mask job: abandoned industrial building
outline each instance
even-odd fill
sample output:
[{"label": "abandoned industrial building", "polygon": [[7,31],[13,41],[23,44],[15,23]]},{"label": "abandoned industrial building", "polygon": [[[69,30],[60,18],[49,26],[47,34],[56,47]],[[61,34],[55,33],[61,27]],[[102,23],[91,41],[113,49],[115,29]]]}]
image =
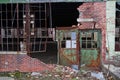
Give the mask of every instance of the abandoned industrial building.
[{"label": "abandoned industrial building", "polygon": [[119,67],[120,65],[120,29],[120,19],[119,21],[120,13],[120,2],[113,1],[93,2],[85,2],[81,1],[75,2],[63,2],[58,0],[58,2],[53,0],[49,1],[45,0],[46,1],[34,0],[24,0],[20,1],[14,0],[5,0],[0,1],[0,72],[10,72],[18,70],[18,71],[23,72],[30,72],[47,70],[50,68],[45,64],[58,64],[71,67],[72,66],[76,64],[79,70],[84,64],[85,68],[99,70],[104,67],[106,68],[106,65],[111,65],[109,64]]}]

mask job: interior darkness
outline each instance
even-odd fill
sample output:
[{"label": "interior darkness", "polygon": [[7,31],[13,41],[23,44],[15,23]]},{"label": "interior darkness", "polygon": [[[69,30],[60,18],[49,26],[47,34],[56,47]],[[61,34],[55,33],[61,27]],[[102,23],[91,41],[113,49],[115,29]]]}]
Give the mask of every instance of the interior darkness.
[{"label": "interior darkness", "polygon": [[119,31],[116,31],[115,36],[115,51],[120,51],[120,2],[116,2],[116,30],[117,30]]},{"label": "interior darkness", "polygon": [[52,3],[52,16],[53,22],[52,20],[53,24],[54,27],[59,26],[57,27],[64,26],[64,27],[67,26],[76,25],[77,23],[77,19],[79,15],[78,10],[77,12],[77,8],[83,3],[78,2],[80,3],[74,3],[76,2],[72,3]]}]

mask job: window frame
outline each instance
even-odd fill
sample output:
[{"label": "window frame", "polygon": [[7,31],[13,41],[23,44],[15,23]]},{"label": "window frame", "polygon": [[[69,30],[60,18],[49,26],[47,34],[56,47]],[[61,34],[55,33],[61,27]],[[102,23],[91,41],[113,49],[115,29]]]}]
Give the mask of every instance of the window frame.
[{"label": "window frame", "polygon": [[[76,43],[78,42],[76,40],[77,40],[77,35],[76,34],[78,33],[76,31],[67,31],[63,33],[63,40],[61,41],[61,48],[66,48],[66,49],[74,49],[74,48],[77,48],[77,46]],[[75,34],[74,34],[75,35],[75,38],[74,39],[72,39],[72,33],[74,32]],[[75,46],[72,45],[74,43],[75,44]],[[67,44],[67,43],[70,43],[70,44]],[[75,43],[74,42],[75,42]],[[66,44],[67,44],[67,45]],[[70,45],[70,46],[69,46]]]},{"label": "window frame", "polygon": [[[90,31],[83,31],[83,32],[82,31],[80,36],[81,36],[81,47],[82,49],[95,49],[98,48],[98,32],[96,37],[97,37],[97,40],[95,41],[95,38],[92,38],[95,37],[95,32],[92,32],[92,31],[91,32]],[[91,33],[91,38],[88,38],[88,36],[87,33]],[[91,47],[89,47],[89,44],[86,43],[90,42],[90,45]],[[82,33],[85,33],[84,35]],[[85,44],[85,46],[83,46]],[[83,38],[83,37],[85,37]],[[84,42],[84,44],[83,43]],[[94,34],[93,34],[94,33]],[[84,39],[84,40],[83,40]],[[93,44],[94,44],[94,45]]]}]

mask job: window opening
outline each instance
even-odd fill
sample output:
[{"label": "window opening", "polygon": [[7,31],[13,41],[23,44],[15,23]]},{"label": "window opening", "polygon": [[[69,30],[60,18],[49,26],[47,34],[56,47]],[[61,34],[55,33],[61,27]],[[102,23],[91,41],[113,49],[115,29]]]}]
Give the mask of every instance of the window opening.
[{"label": "window opening", "polygon": [[97,39],[98,35],[97,37],[97,32],[81,32],[81,36],[82,44],[81,43],[82,46],[81,47],[85,49],[92,48],[97,48]]},{"label": "window opening", "polygon": [[116,5],[116,20],[115,33],[115,51],[120,51],[120,2],[117,2]]},{"label": "window opening", "polygon": [[63,35],[63,40],[61,44],[61,47],[64,48],[76,48],[76,32],[65,32]]},{"label": "window opening", "polygon": [[[25,35],[26,37],[26,32],[30,33],[29,35],[27,34],[29,36],[30,42],[27,43],[30,45],[31,52],[35,51],[39,51],[40,52],[44,47],[44,51],[46,51],[47,41],[48,35],[49,37],[48,31],[47,12],[46,13],[47,7],[49,10],[48,3],[37,3],[35,4],[29,3],[29,5],[28,9],[26,7],[27,4],[18,3],[16,4],[0,4],[0,37],[0,51],[21,51],[20,46],[23,46],[23,42],[26,47],[26,40],[27,42]],[[53,38],[55,34],[53,31],[55,31],[51,26],[49,31],[51,31],[52,32],[50,34],[50,38]],[[30,15],[29,14],[30,22],[29,24],[26,19],[28,19],[26,15],[27,10],[28,10]],[[29,31],[26,27],[26,21],[29,25]],[[42,31],[40,30],[45,29]],[[35,49],[38,48],[40,49]],[[27,38],[28,40],[28,37]]]}]

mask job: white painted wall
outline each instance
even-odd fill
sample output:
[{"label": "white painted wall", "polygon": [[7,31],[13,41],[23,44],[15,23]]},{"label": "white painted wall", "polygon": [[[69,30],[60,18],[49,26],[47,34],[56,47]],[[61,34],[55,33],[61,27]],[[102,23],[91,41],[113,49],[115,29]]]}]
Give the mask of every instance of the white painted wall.
[{"label": "white painted wall", "polygon": [[[116,1],[107,1],[106,4],[106,22],[107,20],[106,25],[107,26],[106,30],[107,28],[106,33],[106,47],[108,47],[109,51],[110,57],[117,54],[120,54],[120,52],[116,52],[115,49],[115,18],[116,14],[115,16],[116,10]],[[105,57],[108,57],[108,54],[106,54],[107,56]]]}]

